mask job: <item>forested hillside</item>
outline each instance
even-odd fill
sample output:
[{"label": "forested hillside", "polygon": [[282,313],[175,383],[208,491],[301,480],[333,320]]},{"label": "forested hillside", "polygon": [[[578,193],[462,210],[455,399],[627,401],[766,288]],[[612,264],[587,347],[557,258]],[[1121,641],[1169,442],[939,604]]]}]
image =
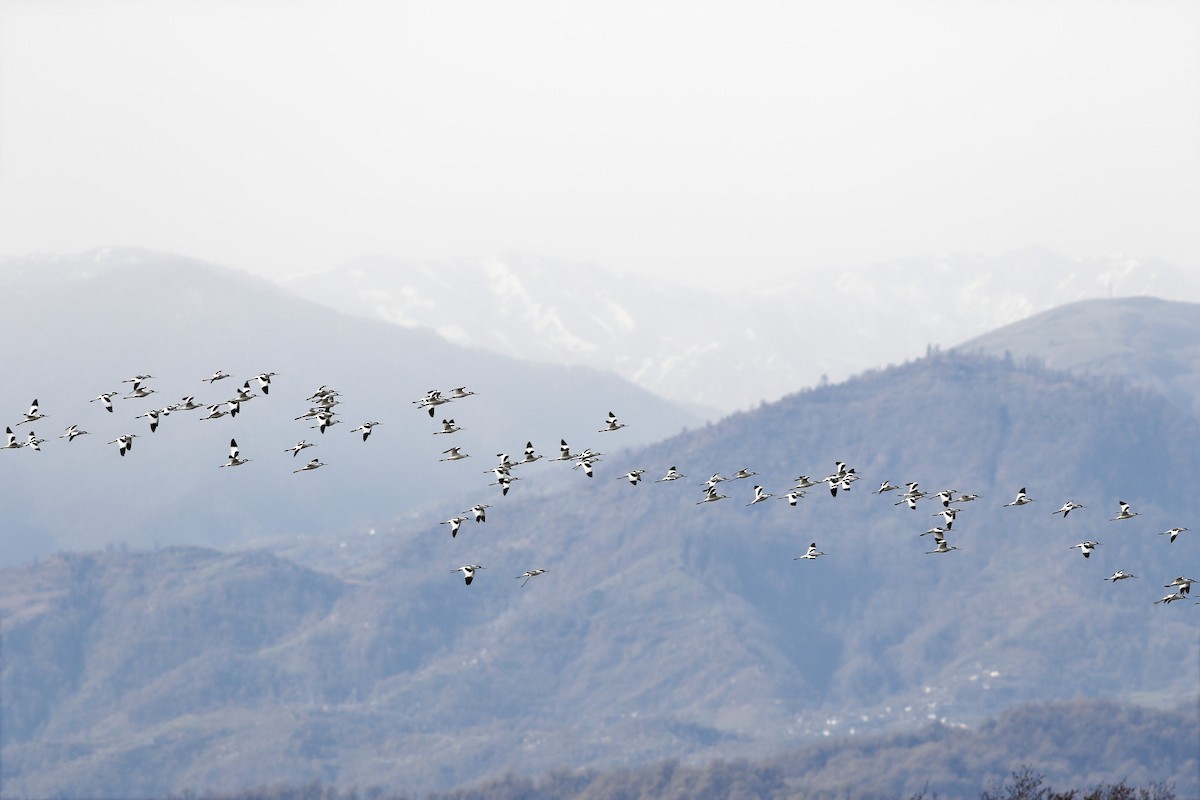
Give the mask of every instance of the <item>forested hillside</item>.
[{"label": "forested hillside", "polygon": [[674,759],[642,767],[608,770],[557,770],[535,778],[509,775],[455,791],[418,795],[388,785],[342,791],[322,783],[281,784],[238,792],[174,796],[191,800],[386,800],[423,797],[427,800],[614,800],[618,798],[709,800],[934,800],[1170,800],[1200,796],[1200,719],[1194,706],[1162,711],[1101,701],[1020,706],[972,730],[935,724],[918,731],[882,736],[851,737],[800,748],[770,759],[686,764]]},{"label": "forested hillside", "polygon": [[[1200,421],[1147,391],[999,360],[934,353],[927,359],[812,390],[641,449],[608,448],[592,478],[547,460],[530,465],[509,496],[493,496],[486,523],[467,522],[455,538],[435,515],[415,525],[384,525],[359,548],[309,549],[303,567],[277,556],[193,550],[61,555],[0,574],[3,631],[4,781],[21,795],[152,796],[187,787],[219,789],[311,778],[340,787],[402,784],[415,791],[451,788],[513,770],[526,775],[568,764],[599,769],[671,758],[755,757],[816,738],[912,729],[929,721],[973,725],[1022,702],[1100,698],[1173,706],[1196,697],[1197,604],[1155,605],[1172,577],[1195,573],[1198,541],[1186,532],[1173,544],[1160,532],[1200,517],[1190,479],[1200,471]],[[941,506],[928,498],[914,512],[871,489],[884,479],[981,495],[963,507],[948,538],[960,549],[934,556],[925,536]],[[755,479],[779,496],[799,473],[823,476],[838,459],[854,466],[862,479],[835,497],[818,485],[794,507],[777,498],[749,507]],[[701,480],[744,467],[759,475],[720,484],[725,501],[699,504]],[[621,473],[638,466],[652,478],[673,464],[690,478],[631,486]],[[454,569],[469,562],[484,565],[470,587]],[[1112,523],[1118,499],[1131,503],[1139,516]],[[1086,537],[1102,542],[1089,560],[1071,547]],[[1065,519],[1051,513],[1069,498],[1085,505]],[[524,587],[515,577],[534,566],[549,570]],[[815,539],[827,556],[795,561]],[[1140,576],[1117,584],[1103,580],[1119,568]],[[1021,486],[1035,502],[1006,507]],[[538,489],[564,471],[567,481],[553,491]]]}]

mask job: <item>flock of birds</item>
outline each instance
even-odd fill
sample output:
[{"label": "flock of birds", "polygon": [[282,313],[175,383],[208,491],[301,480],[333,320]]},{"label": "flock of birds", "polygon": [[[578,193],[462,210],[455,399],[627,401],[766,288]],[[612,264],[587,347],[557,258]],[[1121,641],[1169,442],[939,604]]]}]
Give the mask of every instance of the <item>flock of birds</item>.
[{"label": "flock of birds", "polygon": [[[894,504],[916,511],[919,501],[932,497],[939,509],[932,515],[941,521],[919,536],[932,536],[933,547],[926,555],[942,555],[961,549],[948,539],[961,508],[980,496],[946,488],[931,495],[913,481],[897,487],[885,479],[872,494],[881,495],[897,492]],[[238,416],[243,405],[261,395],[268,395],[276,372],[263,372],[243,381],[228,399],[212,404],[198,404],[193,396],[184,396],[180,401],[136,415],[135,419],[146,419],[150,433],[155,433],[164,419],[172,414],[198,412],[202,421]],[[800,474],[786,490],[777,495],[756,483],[747,506],[754,506],[776,497],[795,507],[811,488],[823,487],[834,497],[849,491],[859,479],[856,469],[838,460],[832,473],[820,479]],[[308,397],[309,409],[295,418],[322,434],[344,421],[338,417],[339,392],[323,384]],[[47,418],[35,398],[21,420],[6,428],[6,442],[0,449],[14,450],[24,448],[39,451],[46,440],[37,436],[31,426]],[[513,470],[543,458],[528,441],[521,459],[515,460],[500,452],[498,465],[485,471],[505,496],[519,477]],[[103,392],[90,400],[113,414],[115,399],[134,400],[149,397],[157,391],[146,383],[155,377],[142,374],[123,380],[132,386],[127,392]],[[717,472],[699,485],[702,493],[697,506],[729,499],[722,491],[736,482],[758,475],[745,467],[726,477]],[[587,449],[574,453],[565,439],[560,440],[558,455],[548,461],[567,463],[590,478],[603,453]],[[435,419],[439,407],[477,394],[463,386],[447,391],[431,390],[412,404]],[[453,539],[466,521],[485,522],[488,503],[479,503],[445,520]],[[1163,586],[1171,591],[1153,603],[1166,605],[1186,598],[1195,579],[1181,575]],[[132,451],[138,433],[126,433],[109,442],[122,458]],[[236,440],[231,438],[228,458],[220,468],[240,467],[251,461],[243,456]],[[450,571],[461,575],[469,587],[483,564],[464,564]],[[452,418],[444,418],[432,434],[449,436],[463,430]],[[1111,522],[1126,521],[1139,515],[1127,502],[1118,500],[1118,509]],[[611,411],[597,432],[613,433],[627,426]],[[442,450],[442,462],[460,461],[470,457],[460,445]],[[349,430],[367,441],[380,422],[369,420]],[[1090,539],[1072,545],[1086,560],[1102,543]],[[1023,486],[1005,507],[1023,507],[1034,502]],[[72,423],[57,437],[70,442],[89,433]],[[617,477],[635,486],[642,482],[646,469],[636,468]],[[687,478],[675,465],[653,483],[673,482]],[[1085,506],[1070,499],[1053,513],[1064,518]],[[814,540],[797,560],[815,560],[825,555]],[[515,577],[524,585],[549,570],[535,567]],[[301,439],[282,452],[296,456],[316,443]],[[1120,568],[1104,580],[1114,583],[1139,577]],[[220,369],[201,381],[212,386],[233,376]],[[316,457],[291,472],[310,472],[325,465]],[[1189,529],[1183,526],[1160,532],[1172,542]],[[13,428],[31,425],[23,441]]]}]

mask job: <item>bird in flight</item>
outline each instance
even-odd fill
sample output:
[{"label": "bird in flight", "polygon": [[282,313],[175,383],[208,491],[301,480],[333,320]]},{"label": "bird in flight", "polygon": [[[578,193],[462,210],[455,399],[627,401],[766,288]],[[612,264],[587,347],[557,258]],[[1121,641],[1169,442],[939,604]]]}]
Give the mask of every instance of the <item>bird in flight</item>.
[{"label": "bird in flight", "polygon": [[16,424],[19,425],[29,423],[45,418],[46,415],[40,413],[38,400],[34,399],[31,404],[28,411],[24,414],[24,418]]},{"label": "bird in flight", "polygon": [[764,488],[760,485],[754,485],[754,497],[751,502],[746,505],[749,506],[762,502],[773,496],[773,494],[766,492]]},{"label": "bird in flight", "polygon": [[1079,549],[1084,558],[1089,558],[1091,554],[1100,544],[1099,542],[1089,540],[1071,546],[1069,549]]},{"label": "bird in flight", "polygon": [[77,425],[73,424],[66,428],[65,432],[57,438],[66,438],[69,442],[74,440],[78,436],[88,434],[88,431],[83,430],[79,430]]},{"label": "bird in flight", "polygon": [[1026,493],[1026,489],[1023,486],[1018,492],[1015,498],[1012,502],[1005,504],[1006,507],[1013,506],[1021,506],[1033,502],[1033,499],[1029,498]]},{"label": "bird in flight", "polygon": [[532,578],[546,573],[549,570],[543,569],[532,569],[526,571],[517,577],[518,580],[524,578],[522,585],[523,588]]},{"label": "bird in flight", "polygon": [[1116,521],[1128,519],[1138,515],[1139,512],[1131,511],[1129,504],[1124,501],[1119,501],[1119,511],[1117,515],[1109,521]]},{"label": "bird in flight", "polygon": [[371,421],[373,422],[367,422],[356,428],[350,430],[351,433],[362,431],[362,440],[365,442],[368,438],[375,427],[383,423]]},{"label": "bird in flight", "polygon": [[1162,532],[1158,535],[1169,535],[1169,542],[1174,542],[1180,533],[1190,530],[1186,527],[1175,527]]},{"label": "bird in flight", "polygon": [[484,568],[483,565],[473,564],[471,565],[464,565],[451,571],[454,572],[460,572],[464,575],[465,585],[470,586],[477,571]]},{"label": "bird in flight", "polygon": [[796,557],[792,560],[814,560],[819,557],[825,555],[825,553],[818,550],[815,542],[812,542],[804,555]]},{"label": "bird in flight", "polygon": [[101,401],[108,412],[113,412],[112,398],[120,392],[109,392],[103,393],[92,399],[88,402],[94,402]]},{"label": "bird in flight", "polygon": [[304,449],[315,446],[313,443],[309,443],[305,440],[302,439],[292,446],[283,452],[291,452],[294,456]]},{"label": "bird in flight", "polygon": [[614,413],[610,411],[608,414],[605,425],[599,432],[611,432],[626,427],[625,424],[620,422]]},{"label": "bird in flight", "polygon": [[219,465],[222,467],[234,467],[243,465],[251,459],[241,459],[240,450],[235,439],[230,439],[230,451],[228,461],[224,464]]},{"label": "bird in flight", "polygon": [[127,452],[131,450],[133,443],[133,439],[138,437],[136,434],[126,434],[108,443],[118,445],[120,456],[124,456]]},{"label": "bird in flight", "polygon": [[678,472],[676,466],[670,466],[665,475],[661,478],[656,480],[655,482],[668,482],[677,480],[687,476]]},{"label": "bird in flight", "polygon": [[1085,507],[1082,505],[1069,500],[1061,507],[1052,513],[1055,514],[1062,514],[1064,519],[1068,516],[1071,511]]}]

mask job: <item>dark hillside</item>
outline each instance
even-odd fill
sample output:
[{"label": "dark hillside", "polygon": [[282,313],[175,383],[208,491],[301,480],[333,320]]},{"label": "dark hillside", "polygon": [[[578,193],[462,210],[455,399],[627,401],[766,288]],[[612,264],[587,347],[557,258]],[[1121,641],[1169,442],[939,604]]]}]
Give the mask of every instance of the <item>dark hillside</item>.
[{"label": "dark hillside", "polygon": [[[144,560],[174,585],[184,580],[162,553],[96,556],[104,566],[79,583],[55,560],[3,573],[5,708],[19,709],[21,726],[4,737],[5,783],[30,796],[77,791],[135,756],[162,768],[144,772],[147,791],[208,787],[221,790],[311,777],[336,786],[401,785],[417,790],[454,786],[513,770],[525,774],[561,767],[633,766],[661,759],[758,756],[826,736],[908,730],[933,722],[974,725],[1020,703],[1105,698],[1174,707],[1197,696],[1198,610],[1194,601],[1155,606],[1172,577],[1200,572],[1196,534],[1186,532],[1173,544],[1158,533],[1178,524],[1200,530],[1200,501],[1189,488],[1200,470],[1200,420],[1145,390],[997,359],[937,353],[930,358],[799,394],[647,447],[623,449],[614,437],[593,479],[546,460],[525,467],[510,496],[491,495],[487,523],[466,523],[456,539],[438,522],[474,501],[463,496],[413,525],[381,525],[372,551],[331,577],[275,560],[263,577],[234,556],[203,555],[213,584],[196,586],[204,600],[174,605],[164,584],[130,582],[128,560]],[[940,507],[929,497],[914,512],[872,491],[884,479],[981,495],[963,507],[947,540],[960,549],[936,556],[925,532]],[[855,467],[862,479],[836,497],[818,485],[794,508],[776,498],[748,508],[755,481],[780,496],[800,473],[823,478],[838,459]],[[698,484],[714,472],[730,475],[743,466],[759,475],[718,485],[726,500],[701,505]],[[637,466],[658,477],[672,464],[688,479],[632,486],[619,475]],[[147,653],[148,672],[124,675],[125,653]],[[190,613],[212,639],[193,657]],[[465,562],[485,565],[469,588],[453,570]],[[286,602],[260,626],[238,616],[275,608],[277,592]],[[69,601],[68,584],[89,595],[87,617]],[[1119,499],[1129,501],[1139,516],[1111,523]],[[1089,560],[1071,547],[1087,537],[1103,543]],[[129,607],[169,616],[131,626]],[[1069,498],[1085,505],[1065,519],[1051,513]],[[1023,486],[1035,501],[1023,508],[1005,507]],[[814,539],[827,556],[794,561]],[[549,570],[523,587],[516,576],[533,567]],[[255,602],[239,593],[246,580],[262,584]],[[1119,568],[1140,577],[1114,584],[1103,580]]]}]

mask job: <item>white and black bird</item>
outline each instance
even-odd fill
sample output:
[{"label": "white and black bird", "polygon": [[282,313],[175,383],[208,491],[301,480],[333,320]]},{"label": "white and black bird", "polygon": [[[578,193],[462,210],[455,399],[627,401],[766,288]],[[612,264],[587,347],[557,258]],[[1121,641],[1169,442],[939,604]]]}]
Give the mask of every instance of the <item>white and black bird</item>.
[{"label": "white and black bird", "polygon": [[46,415],[40,413],[39,401],[34,398],[27,412],[25,412],[24,417],[21,421],[17,423],[18,426],[22,424],[31,423],[46,417]]},{"label": "white and black bird", "polygon": [[113,410],[112,398],[120,393],[115,391],[103,393],[92,399],[88,402],[102,402],[106,410],[111,413]]},{"label": "white and black bird", "polygon": [[794,483],[796,489],[803,490],[816,485],[821,481],[815,481],[810,477],[806,475],[801,475],[795,479]]},{"label": "white and black bird", "polygon": [[942,511],[932,516],[940,516],[947,530],[952,529],[954,521],[956,520],[959,509],[957,508],[947,506]]},{"label": "white and black bird", "polygon": [[598,432],[611,432],[626,427],[625,424],[620,422],[614,413],[610,411],[605,422],[605,426]]},{"label": "white and black bird", "polygon": [[427,409],[429,416],[434,418],[436,406],[450,402],[450,398],[445,398],[439,390],[429,390],[423,398],[413,402],[420,409]]},{"label": "white and black bird", "polygon": [[572,469],[582,469],[585,475],[590,478],[594,476],[594,463],[599,459],[586,455],[580,454],[576,459],[576,463],[572,465]]},{"label": "white and black bird", "polygon": [[1178,587],[1177,590],[1180,594],[1187,595],[1190,591],[1191,585],[1196,582],[1196,579],[1188,578],[1189,577],[1179,576],[1170,583],[1165,585],[1164,588],[1169,588]]},{"label": "white and black bird", "polygon": [[656,480],[655,482],[669,482],[681,479],[687,477],[678,471],[676,466],[672,465],[668,469],[666,473],[663,477]]},{"label": "white and black bird", "polygon": [[200,409],[204,406],[195,402],[194,396],[187,396],[182,398],[179,402],[170,405],[163,411],[166,413],[177,411],[188,411]]},{"label": "white and black bird", "polygon": [[1168,604],[1175,601],[1185,599],[1185,594],[1178,592],[1169,594],[1155,601],[1154,604]]},{"label": "white and black bird", "polygon": [[227,403],[219,403],[221,404],[212,405],[207,407],[208,413],[200,418],[202,420],[207,420],[216,419],[230,415],[230,412]]},{"label": "white and black bird", "polygon": [[211,383],[230,377],[230,374],[221,370],[217,370],[209,377],[202,379],[202,382]]},{"label": "white and black bird", "polygon": [[717,493],[716,484],[706,487],[704,498],[695,504],[700,504],[714,502],[728,498],[726,497],[728,496]]},{"label": "white and black bird", "polygon": [[1084,506],[1069,500],[1061,507],[1052,513],[1055,514],[1062,514],[1064,519],[1068,516],[1071,511],[1085,507]]},{"label": "white and black bird", "polygon": [[440,524],[450,525],[450,530],[452,538],[455,538],[461,526],[461,524],[467,520],[467,518],[463,516],[455,516],[450,519],[443,521]]},{"label": "white and black bird", "polygon": [[462,514],[471,514],[476,523],[481,523],[486,522],[486,509],[490,507],[488,504],[478,504],[473,506]]},{"label": "white and black bird", "polygon": [[24,446],[36,451],[40,452],[40,445],[45,442],[45,439],[37,437],[34,431],[30,430],[26,440],[23,445]]},{"label": "white and black bird", "polygon": [[818,550],[815,542],[812,542],[804,555],[796,557],[792,560],[814,560],[819,557],[826,555],[824,552]]},{"label": "white and black bird", "polygon": [[318,429],[321,434],[334,425],[341,423],[341,420],[336,419],[334,412],[327,410],[323,410],[316,416],[317,425],[311,427]]},{"label": "white and black bird", "polygon": [[1129,504],[1124,501],[1119,501],[1119,510],[1117,515],[1109,521],[1118,521],[1128,519],[1138,515],[1139,512],[1131,511]]},{"label": "white and black bird", "polygon": [[294,456],[303,450],[316,445],[308,442],[302,439],[292,446],[284,451],[285,453],[290,452]]},{"label": "white and black bird", "polygon": [[1115,582],[1126,579],[1137,578],[1137,576],[1126,572],[1122,570],[1117,570],[1110,576],[1103,580],[1115,583]]},{"label": "white and black bird", "polygon": [[17,443],[16,436],[11,427],[6,427],[6,444],[0,447],[0,449],[17,449],[21,447],[21,444]]},{"label": "white and black bird", "polygon": [[954,545],[950,545],[944,537],[935,537],[935,549],[932,551],[927,551],[926,554],[942,554],[961,549]]},{"label": "white and black bird", "polygon": [[646,471],[643,469],[633,469],[618,478],[628,480],[630,484],[636,486],[640,481],[642,476]]},{"label": "white and black bird", "polygon": [[465,583],[467,586],[471,585],[476,572],[484,568],[482,565],[474,564],[470,565],[464,565],[451,571],[454,572],[461,572],[464,577]]},{"label": "white and black bird", "polygon": [[497,480],[488,486],[500,486],[502,491],[502,497],[507,495],[514,481],[519,479],[519,476],[514,476],[506,471],[496,467],[492,472],[496,475]]},{"label": "white and black bird", "polygon": [[949,508],[955,493],[958,490],[951,489],[941,491],[935,496],[941,501],[944,508]]},{"label": "white and black bird", "polygon": [[271,372],[257,374],[253,379],[257,381],[260,389],[264,395],[269,395],[271,383],[271,379],[277,375],[277,373]]},{"label": "white and black bird", "polygon": [[558,457],[553,460],[558,461],[570,461],[574,460],[576,456],[571,453],[570,447],[565,439],[560,439],[560,452]]},{"label": "white and black bird", "polygon": [[146,397],[156,392],[156,390],[150,387],[144,386],[139,382],[135,382],[130,392],[125,395],[123,399],[134,399]]},{"label": "white and black bird", "polygon": [[252,392],[248,379],[242,386],[235,389],[235,395],[229,402],[238,404],[250,401],[258,396]]},{"label": "white and black bird", "polygon": [[730,480],[736,480],[745,479],[759,474],[746,468],[740,468],[735,474],[730,477]]},{"label": "white and black bird", "polygon": [[535,449],[531,441],[527,441],[524,451],[521,463],[525,464],[532,463],[542,458],[542,455],[536,453]]},{"label": "white and black bird", "polygon": [[440,458],[439,461],[454,461],[467,458],[470,454],[461,452],[461,447],[452,447],[442,452],[447,457],[443,458]]},{"label": "white and black bird", "polygon": [[1089,558],[1091,554],[1100,544],[1099,542],[1089,540],[1071,546],[1069,549],[1079,549],[1084,558]]},{"label": "white and black bird", "polygon": [[878,489],[872,493],[879,494],[897,490],[900,488],[891,484],[888,480],[884,480],[880,485]]},{"label": "white and black bird", "polygon": [[515,578],[520,579],[525,579],[521,586],[523,587],[528,583],[530,579],[544,574],[549,570],[543,569],[530,569]]},{"label": "white and black bird", "polygon": [[163,414],[163,411],[159,409],[152,409],[144,413],[136,416],[135,419],[145,418],[149,419],[150,429],[152,433],[156,432],[159,425],[160,418]]},{"label": "white and black bird", "polygon": [[1005,504],[1005,507],[1018,507],[1033,502],[1033,498],[1029,498],[1024,487],[1022,487],[1018,492],[1015,498],[1012,502]]},{"label": "white and black bird", "polygon": [[121,382],[126,383],[133,383],[135,386],[146,380],[154,379],[155,376],[147,374],[140,374],[124,380]]},{"label": "white and black bird", "polygon": [[324,466],[323,462],[316,458],[310,460],[307,464],[297,469],[293,470],[293,474],[301,472],[314,470]]},{"label": "white and black bird", "polygon": [[373,421],[364,423],[357,428],[351,429],[350,433],[362,432],[362,439],[365,443],[375,427],[381,425],[382,423]]},{"label": "white and black bird", "polygon": [[443,419],[441,425],[441,429],[433,432],[435,435],[442,434],[451,434],[462,430],[462,428],[456,425],[454,419]]},{"label": "white and black bird", "polygon": [[133,439],[137,438],[137,434],[126,434],[108,443],[118,445],[120,456],[124,456],[127,452],[131,450],[133,445]]},{"label": "white and black bird", "polygon": [[1189,530],[1187,527],[1175,527],[1162,532],[1158,535],[1169,535],[1169,542],[1174,542],[1178,535]]},{"label": "white and black bird", "polygon": [[85,430],[79,430],[77,424],[72,424],[66,428],[65,432],[57,438],[66,438],[68,442],[72,441],[77,437],[83,435],[87,435],[89,432]]},{"label": "white and black bird", "polygon": [[750,503],[746,504],[749,506],[762,502],[773,496],[774,495],[768,492],[760,485],[754,485],[754,496]]},{"label": "white and black bird", "polygon": [[234,467],[243,465],[249,462],[250,459],[243,459],[240,455],[240,450],[235,439],[230,439],[230,450],[228,459],[226,463],[219,465],[222,467]]},{"label": "white and black bird", "polygon": [[804,491],[793,489],[781,497],[780,499],[787,501],[789,505],[794,507],[797,506],[799,500],[806,496]]},{"label": "white and black bird", "polygon": [[476,392],[469,390],[464,386],[452,388],[449,394],[449,400],[453,400],[460,399],[476,395]]}]

